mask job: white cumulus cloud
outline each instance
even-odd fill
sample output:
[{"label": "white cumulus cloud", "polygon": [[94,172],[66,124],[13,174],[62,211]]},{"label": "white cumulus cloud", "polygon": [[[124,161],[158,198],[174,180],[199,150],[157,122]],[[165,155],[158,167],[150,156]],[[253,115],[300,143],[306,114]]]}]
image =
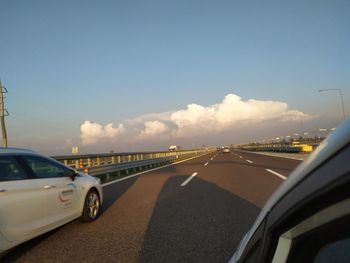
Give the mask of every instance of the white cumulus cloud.
[{"label": "white cumulus cloud", "polygon": [[80,127],[80,133],[81,141],[83,145],[89,145],[97,143],[99,140],[108,139],[112,139],[124,133],[125,129],[123,124],[120,124],[116,127],[114,127],[112,123],[106,124],[108,125],[103,126],[100,124],[93,122],[89,121],[85,121]]},{"label": "white cumulus cloud", "polygon": [[191,104],[187,106],[187,109],[174,112],[169,119],[175,124],[176,128],[173,132],[173,136],[184,136],[196,134],[215,133],[230,129],[234,129],[235,125],[253,125],[263,121],[267,121],[271,120],[278,121],[299,121],[301,117],[304,120],[311,117],[297,110],[289,110],[287,103],[276,101],[266,101],[251,99],[244,101],[239,96],[232,94],[228,94],[221,103],[208,106],[207,107],[195,104]]},{"label": "white cumulus cloud", "polygon": [[213,134],[232,132],[244,128],[250,131],[259,129],[260,124],[275,126],[284,125],[295,122],[307,121],[313,118],[313,117],[295,109],[290,109],[287,103],[278,101],[250,99],[244,100],[240,97],[234,94],[227,94],[222,101],[216,104],[205,106],[193,103],[188,105],[185,109],[174,111],[155,113],[138,116],[136,118],[123,121],[126,125],[120,124],[115,128],[112,123],[103,126],[100,124],[89,121],[85,121],[80,127],[82,143],[86,145],[91,144],[95,144],[101,140],[118,138],[119,141],[125,144],[132,142],[141,142],[146,139],[148,140],[181,139],[199,137],[203,137],[211,138]]},{"label": "white cumulus cloud", "polygon": [[156,120],[154,121],[147,121],[144,125],[145,127],[140,133],[137,137],[137,139],[145,139],[155,137],[164,136],[169,135],[170,129],[166,124],[160,121]]}]

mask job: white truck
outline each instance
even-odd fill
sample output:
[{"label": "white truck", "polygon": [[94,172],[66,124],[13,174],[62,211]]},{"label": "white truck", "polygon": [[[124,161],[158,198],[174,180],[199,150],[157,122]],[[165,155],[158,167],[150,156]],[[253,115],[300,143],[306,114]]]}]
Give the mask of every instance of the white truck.
[{"label": "white truck", "polygon": [[169,151],[177,151],[181,150],[181,146],[173,145],[169,147]]}]

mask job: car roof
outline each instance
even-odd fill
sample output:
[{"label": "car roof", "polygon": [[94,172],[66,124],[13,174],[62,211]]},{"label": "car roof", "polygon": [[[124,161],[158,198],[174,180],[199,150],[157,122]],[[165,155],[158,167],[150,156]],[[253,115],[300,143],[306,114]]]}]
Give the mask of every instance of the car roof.
[{"label": "car roof", "polygon": [[27,154],[29,153],[36,154],[36,152],[32,150],[19,148],[13,148],[9,147],[9,148],[0,147],[0,154]]},{"label": "car roof", "polygon": [[308,176],[311,172],[322,164],[332,156],[340,150],[350,142],[350,119],[345,121],[331,134],[317,147],[315,151],[302,162],[289,176],[287,180],[276,190],[266,203],[256,220],[252,227],[247,234],[242,242],[241,247],[244,247],[261,223],[276,204],[289,192],[298,184]]}]

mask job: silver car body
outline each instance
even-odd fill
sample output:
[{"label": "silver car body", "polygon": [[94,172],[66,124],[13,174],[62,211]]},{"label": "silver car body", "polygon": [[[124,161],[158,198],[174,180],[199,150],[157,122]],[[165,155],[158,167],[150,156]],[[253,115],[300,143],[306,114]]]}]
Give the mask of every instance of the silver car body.
[{"label": "silver car body", "polygon": [[[103,200],[102,188],[99,179],[77,171],[74,178],[66,176],[47,178],[30,178],[15,180],[0,180],[0,253],[28,240],[61,226],[81,216],[83,211],[86,196],[89,190],[93,189],[97,191],[99,195],[101,205]],[[0,151],[0,157],[11,156],[14,158],[38,158],[63,169],[74,170],[71,168],[67,167],[55,160],[43,155],[41,155],[29,150],[9,148],[2,148]]]}]

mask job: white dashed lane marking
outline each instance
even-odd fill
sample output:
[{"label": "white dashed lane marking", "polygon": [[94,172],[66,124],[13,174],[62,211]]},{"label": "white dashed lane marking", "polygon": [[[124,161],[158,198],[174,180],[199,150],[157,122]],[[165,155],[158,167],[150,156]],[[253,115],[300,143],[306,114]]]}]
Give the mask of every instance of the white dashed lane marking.
[{"label": "white dashed lane marking", "polygon": [[283,175],[276,172],[270,169],[266,169],[266,171],[275,175],[284,180],[288,179],[286,178],[288,177],[283,176]]},{"label": "white dashed lane marking", "polygon": [[182,187],[186,186],[198,173],[196,172],[194,173],[181,184]]}]

